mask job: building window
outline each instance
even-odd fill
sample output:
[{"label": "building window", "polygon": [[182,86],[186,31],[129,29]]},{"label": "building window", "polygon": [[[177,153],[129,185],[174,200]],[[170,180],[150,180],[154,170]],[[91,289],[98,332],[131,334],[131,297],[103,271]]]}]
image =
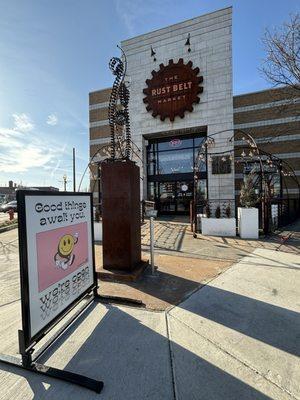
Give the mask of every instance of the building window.
[{"label": "building window", "polygon": [[231,173],[231,161],[229,156],[213,156],[212,159],[212,174],[227,174]]},{"label": "building window", "polygon": [[193,171],[193,148],[188,149],[184,149],[175,151],[164,151],[158,153],[158,160],[159,164],[158,173],[159,175],[177,173],[189,173]]},{"label": "building window", "polygon": [[[189,173],[193,173],[194,163],[195,159],[204,139],[204,135],[198,136],[190,137],[174,137],[166,139],[155,140],[149,141],[149,145],[147,147],[147,170],[148,176]],[[200,164],[200,172],[206,172],[206,160]]]}]

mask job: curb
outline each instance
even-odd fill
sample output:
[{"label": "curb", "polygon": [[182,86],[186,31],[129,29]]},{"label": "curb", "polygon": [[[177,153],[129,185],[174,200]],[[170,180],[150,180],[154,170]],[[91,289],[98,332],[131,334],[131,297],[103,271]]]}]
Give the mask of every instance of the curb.
[{"label": "curb", "polygon": [[18,223],[14,223],[16,224],[9,225],[5,227],[1,228],[0,229],[0,234],[10,230],[14,229],[18,227]]}]

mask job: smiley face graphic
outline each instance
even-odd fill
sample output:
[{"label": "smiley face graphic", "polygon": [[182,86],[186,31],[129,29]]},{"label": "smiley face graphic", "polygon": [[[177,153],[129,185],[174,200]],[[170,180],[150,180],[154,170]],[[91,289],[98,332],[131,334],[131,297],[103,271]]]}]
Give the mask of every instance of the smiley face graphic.
[{"label": "smiley face graphic", "polygon": [[59,240],[58,246],[58,250],[54,257],[54,260],[57,267],[62,269],[65,270],[74,263],[75,256],[73,253],[74,247],[78,241],[78,235],[76,232],[74,235],[68,234],[63,235]]},{"label": "smiley face graphic", "polygon": [[58,245],[58,251],[61,256],[69,256],[72,252],[74,248],[75,240],[74,236],[70,235],[71,234],[67,234],[62,237],[61,238]]}]

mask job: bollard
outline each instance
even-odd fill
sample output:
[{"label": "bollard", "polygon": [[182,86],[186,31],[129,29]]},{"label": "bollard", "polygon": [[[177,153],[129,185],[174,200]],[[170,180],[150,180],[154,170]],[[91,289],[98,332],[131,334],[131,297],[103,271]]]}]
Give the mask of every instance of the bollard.
[{"label": "bollard", "polygon": [[154,261],[154,218],[152,217],[150,217],[150,250],[151,268],[151,272],[153,276],[155,274]]}]

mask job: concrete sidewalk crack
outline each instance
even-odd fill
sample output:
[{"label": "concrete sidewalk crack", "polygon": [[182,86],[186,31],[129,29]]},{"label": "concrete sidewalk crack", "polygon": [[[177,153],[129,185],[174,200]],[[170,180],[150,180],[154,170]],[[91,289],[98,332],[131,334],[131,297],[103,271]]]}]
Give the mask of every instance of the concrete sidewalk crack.
[{"label": "concrete sidewalk crack", "polygon": [[[300,400],[300,398],[295,396],[295,395],[285,388],[281,386],[272,380],[268,378],[265,374],[263,374],[254,367],[247,362],[238,358],[237,356],[225,349],[218,343],[217,343],[205,336],[204,336],[191,327],[191,326],[174,316],[169,314],[169,312],[166,312],[169,316],[177,321],[192,331],[206,341],[225,354],[252,371],[257,374],[269,383],[275,386],[280,390],[284,392],[289,395],[289,396],[295,400]],[[165,319],[168,320],[168,317]]]},{"label": "concrete sidewalk crack", "polygon": [[178,399],[177,393],[175,377],[175,367],[174,369],[175,364],[172,350],[171,346],[171,342],[169,329],[168,316],[167,312],[164,312],[166,324],[166,328],[168,341],[169,351],[170,360],[171,374],[172,383],[173,395],[173,399],[176,400]]}]

